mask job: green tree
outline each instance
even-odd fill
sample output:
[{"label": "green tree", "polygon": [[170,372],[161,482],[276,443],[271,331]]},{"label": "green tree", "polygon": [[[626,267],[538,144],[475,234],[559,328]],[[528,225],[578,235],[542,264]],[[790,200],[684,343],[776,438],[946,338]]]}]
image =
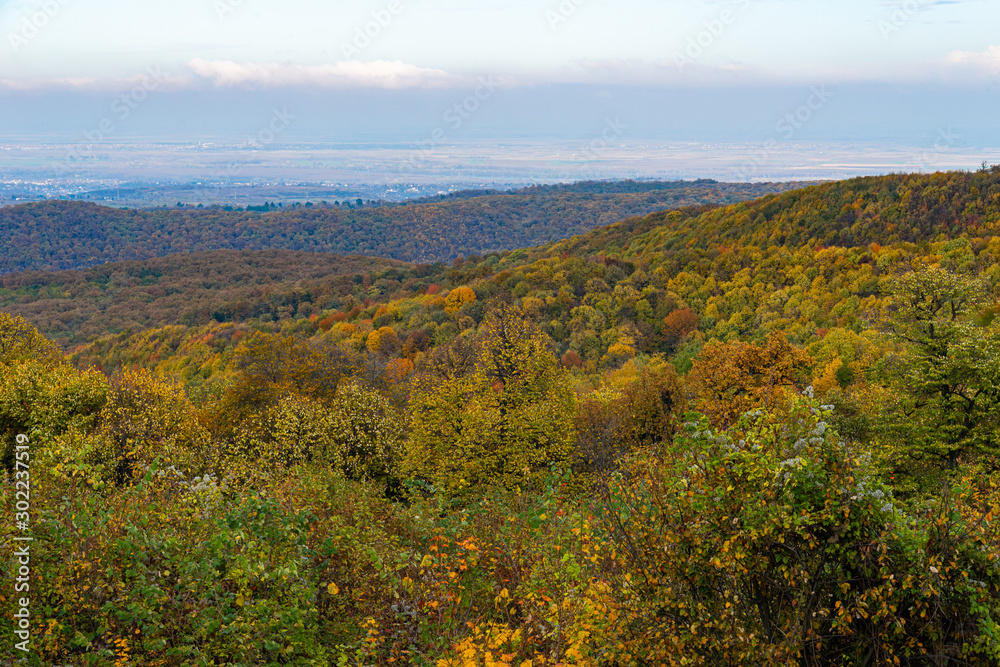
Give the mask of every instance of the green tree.
[{"label": "green tree", "polygon": [[1000,328],[994,325],[978,326],[974,318],[988,301],[986,284],[983,279],[932,267],[907,274],[892,284],[893,310],[890,326],[892,335],[904,345],[904,353],[883,363],[882,368],[885,378],[895,390],[900,403],[897,410],[887,412],[886,427],[893,446],[889,449],[894,464],[903,468],[924,468],[926,473],[944,467],[954,470],[963,459],[988,451],[995,453],[1000,419]]}]

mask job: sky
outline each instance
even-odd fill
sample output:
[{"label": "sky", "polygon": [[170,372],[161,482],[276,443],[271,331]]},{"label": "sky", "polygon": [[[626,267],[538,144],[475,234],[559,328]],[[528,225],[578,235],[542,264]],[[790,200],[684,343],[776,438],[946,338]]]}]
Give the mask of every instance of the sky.
[{"label": "sky", "polygon": [[461,86],[486,73],[503,78],[510,85],[569,83],[667,85],[811,84],[819,82],[983,82],[1000,69],[1000,5],[993,0],[602,0],[500,1],[410,0],[333,2],[314,0],[174,0],[154,3],[131,0],[6,0],[0,10],[0,35],[6,36],[0,74],[5,87],[110,86],[133,77],[150,66],[160,69],[172,86],[198,88],[293,86],[407,88]]},{"label": "sky", "polygon": [[433,136],[481,138],[582,137],[610,131],[636,139],[700,141],[763,141],[772,136],[802,140],[927,142],[942,132],[961,135],[965,144],[1000,146],[994,113],[1000,85],[1000,3],[995,0],[377,0],[331,2],[316,0],[0,0],[0,140],[22,136],[191,137],[223,139],[266,130],[276,114],[289,119],[285,137],[299,141],[434,141]]}]

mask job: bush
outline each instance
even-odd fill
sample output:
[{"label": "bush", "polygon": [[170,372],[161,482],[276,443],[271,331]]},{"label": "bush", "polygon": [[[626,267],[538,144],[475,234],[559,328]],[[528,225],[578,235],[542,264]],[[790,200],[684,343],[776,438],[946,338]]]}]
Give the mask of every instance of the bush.
[{"label": "bush", "polygon": [[798,400],[785,421],[760,413],[745,415],[730,430],[714,431],[703,417],[692,421],[665,458],[635,460],[627,471],[618,475],[608,492],[603,524],[618,546],[626,568],[619,582],[628,619],[627,651],[645,664],[758,665],[762,664],[855,665],[914,663],[993,665],[1000,656],[996,620],[1000,614],[1000,571],[996,562],[998,543],[996,526],[983,527],[983,514],[959,510],[961,497],[946,498],[910,515],[892,498],[890,490],[867,472],[871,465],[844,446],[827,422],[830,413],[809,400]]},{"label": "bush", "polygon": [[658,360],[640,368],[637,376],[619,392],[613,391],[594,392],[579,404],[576,419],[576,454],[573,468],[578,472],[600,477],[617,468],[621,459],[642,449],[650,453],[659,451],[672,440],[677,424],[677,417],[683,413],[686,404],[681,383],[673,367]]},{"label": "bush", "polygon": [[[399,559],[397,539],[386,534],[387,529],[406,535],[407,529],[389,504],[370,489],[319,467],[304,467],[256,491],[223,490],[212,478],[195,479],[153,467],[132,486],[107,495],[40,475],[33,500],[38,512],[32,549],[33,638],[29,666],[74,664],[92,667],[119,665],[334,665],[347,646],[362,646],[366,636],[358,620],[387,606],[392,590],[378,573],[393,571]],[[0,479],[4,511],[12,511],[13,483]],[[11,614],[0,616],[0,631],[12,638]],[[6,584],[0,594],[0,605],[11,606]]]},{"label": "bush", "polygon": [[340,386],[330,406],[289,392],[259,416],[243,423],[227,452],[225,469],[245,481],[269,478],[296,465],[313,462],[327,466],[354,480],[367,479],[391,486],[398,484],[398,471],[402,456],[405,428],[404,416],[381,395],[352,382]]}]

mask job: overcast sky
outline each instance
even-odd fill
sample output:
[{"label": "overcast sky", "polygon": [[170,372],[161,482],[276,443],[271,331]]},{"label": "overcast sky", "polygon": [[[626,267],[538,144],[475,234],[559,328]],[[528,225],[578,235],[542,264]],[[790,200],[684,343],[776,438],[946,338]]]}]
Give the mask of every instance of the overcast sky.
[{"label": "overcast sky", "polygon": [[[213,133],[231,122],[259,123],[263,107],[282,102],[300,111],[298,132],[318,132],[322,112],[367,131],[398,125],[440,123],[450,105],[477,93],[495,109],[460,130],[479,134],[531,133],[525,109],[537,114],[538,126],[572,133],[613,112],[631,116],[633,126],[695,139],[710,139],[699,127],[733,128],[726,139],[758,139],[803,104],[814,104],[813,86],[835,91],[823,122],[813,123],[808,132],[846,138],[854,127],[874,135],[929,134],[954,124],[984,142],[993,136],[995,102],[1000,85],[1000,0],[507,0],[339,0],[0,0],[0,133],[12,134],[88,128],[110,113],[120,134],[167,131],[181,108],[200,108],[199,117],[178,120],[173,130]],[[127,120],[111,108],[123,94],[131,115]],[[678,112],[668,119],[653,117],[665,105]]]}]

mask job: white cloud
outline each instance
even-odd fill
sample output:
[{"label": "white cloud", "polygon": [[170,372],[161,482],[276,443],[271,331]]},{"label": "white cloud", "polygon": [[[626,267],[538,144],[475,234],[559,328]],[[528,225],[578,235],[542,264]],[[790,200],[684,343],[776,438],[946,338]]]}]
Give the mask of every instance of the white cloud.
[{"label": "white cloud", "polygon": [[126,92],[130,89],[143,88],[147,90],[174,89],[190,87],[190,76],[179,76],[168,74],[158,67],[150,66],[143,71],[127,77],[115,78],[82,77],[22,78],[0,78],[0,90],[17,91],[50,91],[55,90],[85,92],[99,91],[104,92]]},{"label": "white cloud", "polygon": [[65,78],[43,79],[22,79],[0,78],[0,89],[16,91],[30,91],[48,89],[88,90],[102,87],[100,80],[89,77],[69,77]]},{"label": "white cloud", "polygon": [[969,65],[994,70],[1000,70],[1000,46],[992,46],[982,52],[955,51],[948,55],[947,62],[954,65]]},{"label": "white cloud", "polygon": [[115,78],[82,77],[22,78],[0,78],[0,90],[17,91],[65,90],[82,92],[123,90],[136,86],[179,90],[195,88],[208,84],[218,88],[240,88],[305,87],[333,89],[370,88],[394,90],[420,88],[442,88],[460,86],[473,80],[437,69],[423,68],[400,61],[382,61],[368,62],[350,61],[324,65],[299,65],[291,63],[252,63],[218,60],[195,59],[188,62],[180,74],[167,74],[158,68],[149,68],[144,72],[129,77]]},{"label": "white cloud", "polygon": [[462,82],[463,78],[438,69],[424,68],[398,61],[378,61],[370,62],[350,61],[319,65],[301,65],[290,63],[242,63],[231,61],[194,59],[187,65],[197,76],[210,81],[217,87],[245,87],[256,88],[265,87],[308,86],[324,88],[373,88],[390,89],[450,87]]}]

